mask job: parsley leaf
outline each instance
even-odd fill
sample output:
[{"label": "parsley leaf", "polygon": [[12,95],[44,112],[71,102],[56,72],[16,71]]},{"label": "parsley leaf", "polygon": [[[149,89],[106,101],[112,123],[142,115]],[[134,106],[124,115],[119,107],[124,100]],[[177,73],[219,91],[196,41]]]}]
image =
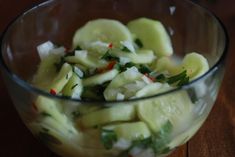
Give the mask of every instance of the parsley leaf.
[{"label": "parsley leaf", "polygon": [[124,45],[121,49],[121,51],[127,52],[130,53],[131,51],[125,46]]},{"label": "parsley leaf", "polygon": [[117,140],[117,136],[115,132],[111,130],[107,130],[103,129],[102,132],[101,136],[101,140],[103,144],[106,149],[112,149],[113,145]]},{"label": "parsley leaf", "polygon": [[113,56],[113,55],[109,53],[109,50],[100,58],[108,61],[114,60],[119,61],[119,58],[115,56]]},{"label": "parsley leaf", "polygon": [[141,73],[146,74],[147,73],[148,74],[152,72],[152,70],[147,66],[142,64],[138,66],[140,67],[138,69]]},{"label": "parsley leaf", "polygon": [[139,48],[143,48],[143,44],[140,39],[136,38],[138,39],[134,39],[136,40],[134,41]]},{"label": "parsley leaf", "polygon": [[178,84],[176,85],[181,86],[189,82],[189,77],[187,75],[187,71],[186,70],[181,73],[171,77],[167,79],[167,83],[172,84],[179,82],[178,83]]}]

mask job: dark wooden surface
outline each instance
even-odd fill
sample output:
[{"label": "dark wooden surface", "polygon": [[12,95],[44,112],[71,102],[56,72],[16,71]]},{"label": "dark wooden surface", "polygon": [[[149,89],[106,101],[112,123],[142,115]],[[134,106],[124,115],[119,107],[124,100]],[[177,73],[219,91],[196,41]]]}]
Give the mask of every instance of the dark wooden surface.
[{"label": "dark wooden surface", "polygon": [[[223,22],[227,28],[230,38],[230,46],[226,72],[222,87],[215,105],[211,113],[206,122],[197,134],[185,145],[176,150],[170,157],[235,157],[235,80],[235,45],[233,44],[235,41],[235,0],[214,0],[212,4],[212,0],[201,0],[199,3],[215,13]],[[56,157],[56,155],[51,152],[34,138],[23,124],[20,119],[15,110],[9,96],[6,92],[6,89],[0,75],[0,107],[1,105],[0,114],[0,157]],[[0,34],[8,23],[16,16],[24,10],[31,7],[34,4],[43,0],[0,0]]]}]

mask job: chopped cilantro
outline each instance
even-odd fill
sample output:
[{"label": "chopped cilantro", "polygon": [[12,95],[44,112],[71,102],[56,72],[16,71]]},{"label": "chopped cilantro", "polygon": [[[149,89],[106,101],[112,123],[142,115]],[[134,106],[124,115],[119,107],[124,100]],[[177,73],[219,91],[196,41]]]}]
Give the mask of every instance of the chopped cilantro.
[{"label": "chopped cilantro", "polygon": [[80,45],[76,46],[75,50],[82,50],[80,46],[78,46]]},{"label": "chopped cilantro", "polygon": [[179,82],[178,83],[178,84],[176,85],[181,86],[187,83],[188,83],[189,79],[189,77],[187,75],[187,71],[186,70],[181,73],[171,77],[167,79],[167,83],[172,84]]},{"label": "chopped cilantro", "polygon": [[135,39],[135,41],[136,45],[140,48],[143,48],[143,44],[140,39],[136,38],[138,39]]},{"label": "chopped cilantro", "polygon": [[117,140],[117,136],[115,132],[111,130],[107,130],[103,129],[102,132],[101,136],[101,140],[103,144],[106,149],[112,149],[113,145]]},{"label": "chopped cilantro", "polygon": [[77,86],[79,85],[77,84],[76,84],[72,86],[71,89],[72,90]]},{"label": "chopped cilantro", "polygon": [[124,45],[121,49],[121,51],[127,52],[130,53],[131,51],[125,46]]},{"label": "chopped cilantro", "polygon": [[41,115],[47,117],[51,117],[51,115],[50,114],[46,112],[42,112]]},{"label": "chopped cilantro", "polygon": [[164,74],[161,74],[157,76],[156,79],[158,82],[165,82],[166,80],[166,78]]},{"label": "chopped cilantro", "polygon": [[140,67],[138,69],[141,73],[146,74],[147,73],[148,74],[152,72],[152,70],[147,66],[142,64],[138,66]]},{"label": "chopped cilantro", "polygon": [[100,58],[108,61],[114,60],[119,61],[119,58],[115,56],[114,56],[111,54],[110,54],[109,50]]}]

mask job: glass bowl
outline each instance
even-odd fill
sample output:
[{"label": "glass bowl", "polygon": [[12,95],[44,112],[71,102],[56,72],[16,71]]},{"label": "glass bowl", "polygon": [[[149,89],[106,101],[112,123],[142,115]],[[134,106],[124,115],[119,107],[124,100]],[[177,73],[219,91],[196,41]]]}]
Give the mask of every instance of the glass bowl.
[{"label": "glass bowl", "polygon": [[[180,1],[176,0],[148,0],[144,1],[136,0],[99,0],[95,1],[87,0],[49,0],[27,11],[14,20],[8,27],[4,33],[1,42],[1,64],[3,77],[12,99],[19,114],[26,125],[30,129],[34,135],[56,153],[62,156],[71,157],[83,156],[90,157],[124,157],[128,156],[137,157],[143,156],[147,157],[162,156],[167,156],[170,152],[186,142],[194,135],[204,122],[212,108],[215,102],[221,82],[223,78],[225,58],[227,47],[227,38],[225,30],[217,18],[208,11],[190,1],[184,0]],[[88,21],[92,19],[103,18],[117,19],[125,24],[129,21],[139,17],[146,17],[160,20],[165,26],[171,36],[175,56],[181,57],[190,52],[198,52],[207,58],[210,66],[210,70],[200,77],[193,81],[179,88],[152,96],[138,99],[115,102],[91,101],[82,101],[61,96],[55,96],[36,88],[29,83],[36,71],[40,60],[36,48],[40,44],[49,40],[55,43],[61,43],[67,47],[71,47],[71,42],[74,32]],[[136,138],[139,132],[146,132],[143,128],[133,128],[129,125],[122,126],[119,132],[128,138],[118,138],[114,131],[104,129],[104,125],[96,125],[88,129],[78,127],[79,118],[92,113],[96,112],[98,116],[90,116],[87,120],[83,121],[83,125],[87,125],[101,119],[104,123],[115,115],[119,123],[132,123],[139,122],[138,116],[141,116],[142,109],[153,118],[145,125],[154,128],[158,128],[158,132],[151,132],[149,136]],[[113,112],[105,112],[110,109]],[[156,107],[152,110],[151,105]],[[134,137],[136,140],[129,140]],[[159,120],[163,123],[159,125]]]}]

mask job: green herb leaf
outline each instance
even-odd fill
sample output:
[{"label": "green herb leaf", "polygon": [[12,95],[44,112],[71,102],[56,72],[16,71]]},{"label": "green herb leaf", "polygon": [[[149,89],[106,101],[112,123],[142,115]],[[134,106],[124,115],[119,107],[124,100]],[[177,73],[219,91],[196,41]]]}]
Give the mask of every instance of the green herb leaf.
[{"label": "green herb leaf", "polygon": [[47,117],[51,117],[51,114],[50,114],[46,112],[42,112],[41,115]]},{"label": "green herb leaf", "polygon": [[187,78],[187,75],[186,70],[181,73],[176,75],[169,78],[168,77],[167,83],[172,84],[177,82],[185,78],[186,76]]},{"label": "green herb leaf", "polygon": [[158,82],[163,82],[161,83],[166,82],[167,77],[166,79],[165,75],[161,74],[157,76],[156,79]]},{"label": "green herb leaf", "polygon": [[77,86],[79,85],[77,84],[76,84],[72,86],[71,89],[72,90]]},{"label": "green herb leaf", "polygon": [[64,56],[64,57],[73,56],[75,55],[75,51],[71,51],[73,52],[67,52]]},{"label": "green herb leaf", "polygon": [[77,50],[82,50],[82,49],[79,45],[74,49]]},{"label": "green herb leaf", "polygon": [[112,149],[113,145],[117,140],[117,136],[115,132],[111,130],[107,130],[103,129],[102,132],[101,136],[101,140],[103,144],[106,149]]},{"label": "green herb leaf", "polygon": [[143,44],[140,39],[136,38],[138,39],[135,39],[135,41],[136,45],[140,48],[143,48]]},{"label": "green herb leaf", "polygon": [[138,66],[140,67],[138,69],[141,73],[146,74],[147,73],[148,74],[152,72],[152,70],[147,66],[142,64]]},{"label": "green herb leaf", "polygon": [[125,46],[124,45],[121,49],[121,51],[127,52],[130,53],[132,52]]},{"label": "green herb leaf", "polygon": [[119,61],[119,58],[110,54],[109,51],[109,50],[100,58],[108,61],[114,60]]}]

